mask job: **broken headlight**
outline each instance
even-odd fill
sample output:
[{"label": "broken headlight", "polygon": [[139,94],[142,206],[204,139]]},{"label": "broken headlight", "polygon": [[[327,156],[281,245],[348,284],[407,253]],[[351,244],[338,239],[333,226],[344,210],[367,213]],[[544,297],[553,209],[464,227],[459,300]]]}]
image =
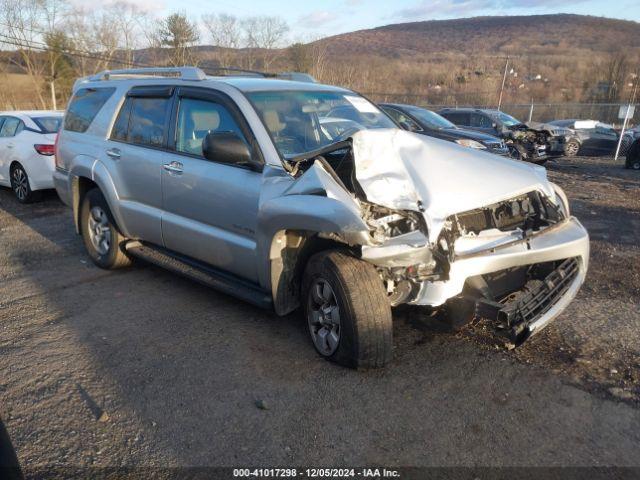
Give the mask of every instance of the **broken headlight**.
[{"label": "broken headlight", "polygon": [[486,146],[479,142],[471,139],[459,139],[454,141],[456,142],[456,143],[462,146],[475,149],[479,149],[479,150],[488,148]]},{"label": "broken headlight", "polygon": [[375,240],[382,242],[389,238],[395,237],[418,230],[424,230],[422,227],[423,224],[421,216],[416,212],[394,210],[374,205],[366,205],[363,217],[370,228],[373,236]]}]

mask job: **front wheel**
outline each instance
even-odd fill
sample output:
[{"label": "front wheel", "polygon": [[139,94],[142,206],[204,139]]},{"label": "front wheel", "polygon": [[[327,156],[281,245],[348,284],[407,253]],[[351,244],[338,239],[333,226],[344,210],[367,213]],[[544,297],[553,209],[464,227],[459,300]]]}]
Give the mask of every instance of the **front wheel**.
[{"label": "front wheel", "polygon": [[565,144],[564,149],[565,156],[569,157],[573,157],[577,156],[580,149],[580,144],[577,140],[573,139],[571,139]]},{"label": "front wheel", "polygon": [[374,368],[383,366],[392,359],[392,321],[391,308],[381,279],[372,265],[339,251],[329,251],[317,254],[310,259],[305,271],[303,281],[303,290],[307,323],[313,345],[320,355],[327,359],[352,368]]},{"label": "front wheel", "polygon": [[130,265],[131,261],[123,249],[126,238],[120,233],[113,220],[110,210],[104,197],[99,189],[92,189],[86,194],[82,203],[80,221],[81,232],[86,250],[95,264],[103,269],[116,269]]}]

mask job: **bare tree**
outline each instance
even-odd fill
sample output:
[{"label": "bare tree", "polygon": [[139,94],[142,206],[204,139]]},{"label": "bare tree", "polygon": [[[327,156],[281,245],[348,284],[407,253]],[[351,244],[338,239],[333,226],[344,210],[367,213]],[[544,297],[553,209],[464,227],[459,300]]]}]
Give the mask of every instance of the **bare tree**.
[{"label": "bare tree", "polygon": [[252,49],[261,57],[264,68],[268,70],[270,66],[277,57],[277,52],[273,52],[277,47],[281,47],[285,40],[289,31],[289,27],[285,20],[279,17],[265,16],[253,16],[245,18],[242,22],[242,27],[244,34],[246,46]]},{"label": "bare tree", "polygon": [[47,108],[48,102],[44,93],[44,84],[47,67],[46,56],[42,53],[47,50],[47,45],[42,40],[43,36],[53,32],[66,11],[67,5],[64,0],[0,0],[0,20],[3,25],[0,37],[0,44],[4,44],[8,48],[16,51],[16,57],[10,57],[10,61],[27,75],[34,88],[37,99],[42,108]]},{"label": "bare tree", "polygon": [[221,13],[223,14],[206,14],[202,16],[202,24],[207,31],[211,40],[213,46],[217,47],[216,56],[218,61],[221,66],[226,67],[231,66],[236,54],[235,50],[241,47],[242,43],[242,32],[239,19],[232,15]]},{"label": "bare tree", "polygon": [[173,66],[193,65],[197,64],[197,56],[193,50],[193,48],[199,39],[199,32],[196,24],[191,22],[184,13],[176,13],[169,16],[162,21],[158,30],[158,33],[163,45],[167,46],[171,48],[170,61]]}]

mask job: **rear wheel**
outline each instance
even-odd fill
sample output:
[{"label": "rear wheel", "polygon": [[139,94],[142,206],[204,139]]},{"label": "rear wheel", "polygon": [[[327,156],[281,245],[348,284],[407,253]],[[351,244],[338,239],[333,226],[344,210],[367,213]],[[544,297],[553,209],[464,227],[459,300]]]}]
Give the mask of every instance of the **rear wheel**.
[{"label": "rear wheel", "polygon": [[10,176],[11,186],[15,196],[19,202],[25,204],[40,200],[41,196],[40,192],[31,190],[28,175],[22,165],[16,163],[11,167]]},{"label": "rear wheel", "polygon": [[340,251],[330,251],[317,254],[310,259],[304,274],[303,287],[307,325],[314,346],[320,355],[327,359],[351,368],[370,368],[381,367],[390,361],[392,354],[392,322],[391,309],[381,279],[373,266]]},{"label": "rear wheel", "polygon": [[103,269],[115,269],[125,267],[131,264],[131,260],[124,251],[124,244],[126,239],[119,231],[114,222],[109,208],[100,190],[92,188],[85,196],[82,204],[80,222],[81,232],[86,250],[95,264]]}]

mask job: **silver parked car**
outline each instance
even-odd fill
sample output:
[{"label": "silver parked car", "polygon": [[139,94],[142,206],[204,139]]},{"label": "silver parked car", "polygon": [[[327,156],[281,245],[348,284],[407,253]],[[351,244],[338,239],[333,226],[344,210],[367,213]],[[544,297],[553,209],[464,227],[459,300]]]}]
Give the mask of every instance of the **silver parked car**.
[{"label": "silver parked car", "polygon": [[545,169],[398,129],[388,116],[355,92],[332,86],[267,78],[209,77],[196,68],[109,71],[76,82],[57,145],[55,184],[61,198],[72,207],[76,226],[94,263],[106,269],[127,266],[133,256],[145,259],[283,315],[302,307],[314,346],[322,356],[351,367],[383,366],[392,356],[392,306],[410,304],[446,309],[457,323],[481,316],[489,319],[515,343],[523,341],[561,313],[576,294],[586,275],[589,252],[588,234],[578,220],[570,215],[568,200],[560,188],[547,180]]}]

